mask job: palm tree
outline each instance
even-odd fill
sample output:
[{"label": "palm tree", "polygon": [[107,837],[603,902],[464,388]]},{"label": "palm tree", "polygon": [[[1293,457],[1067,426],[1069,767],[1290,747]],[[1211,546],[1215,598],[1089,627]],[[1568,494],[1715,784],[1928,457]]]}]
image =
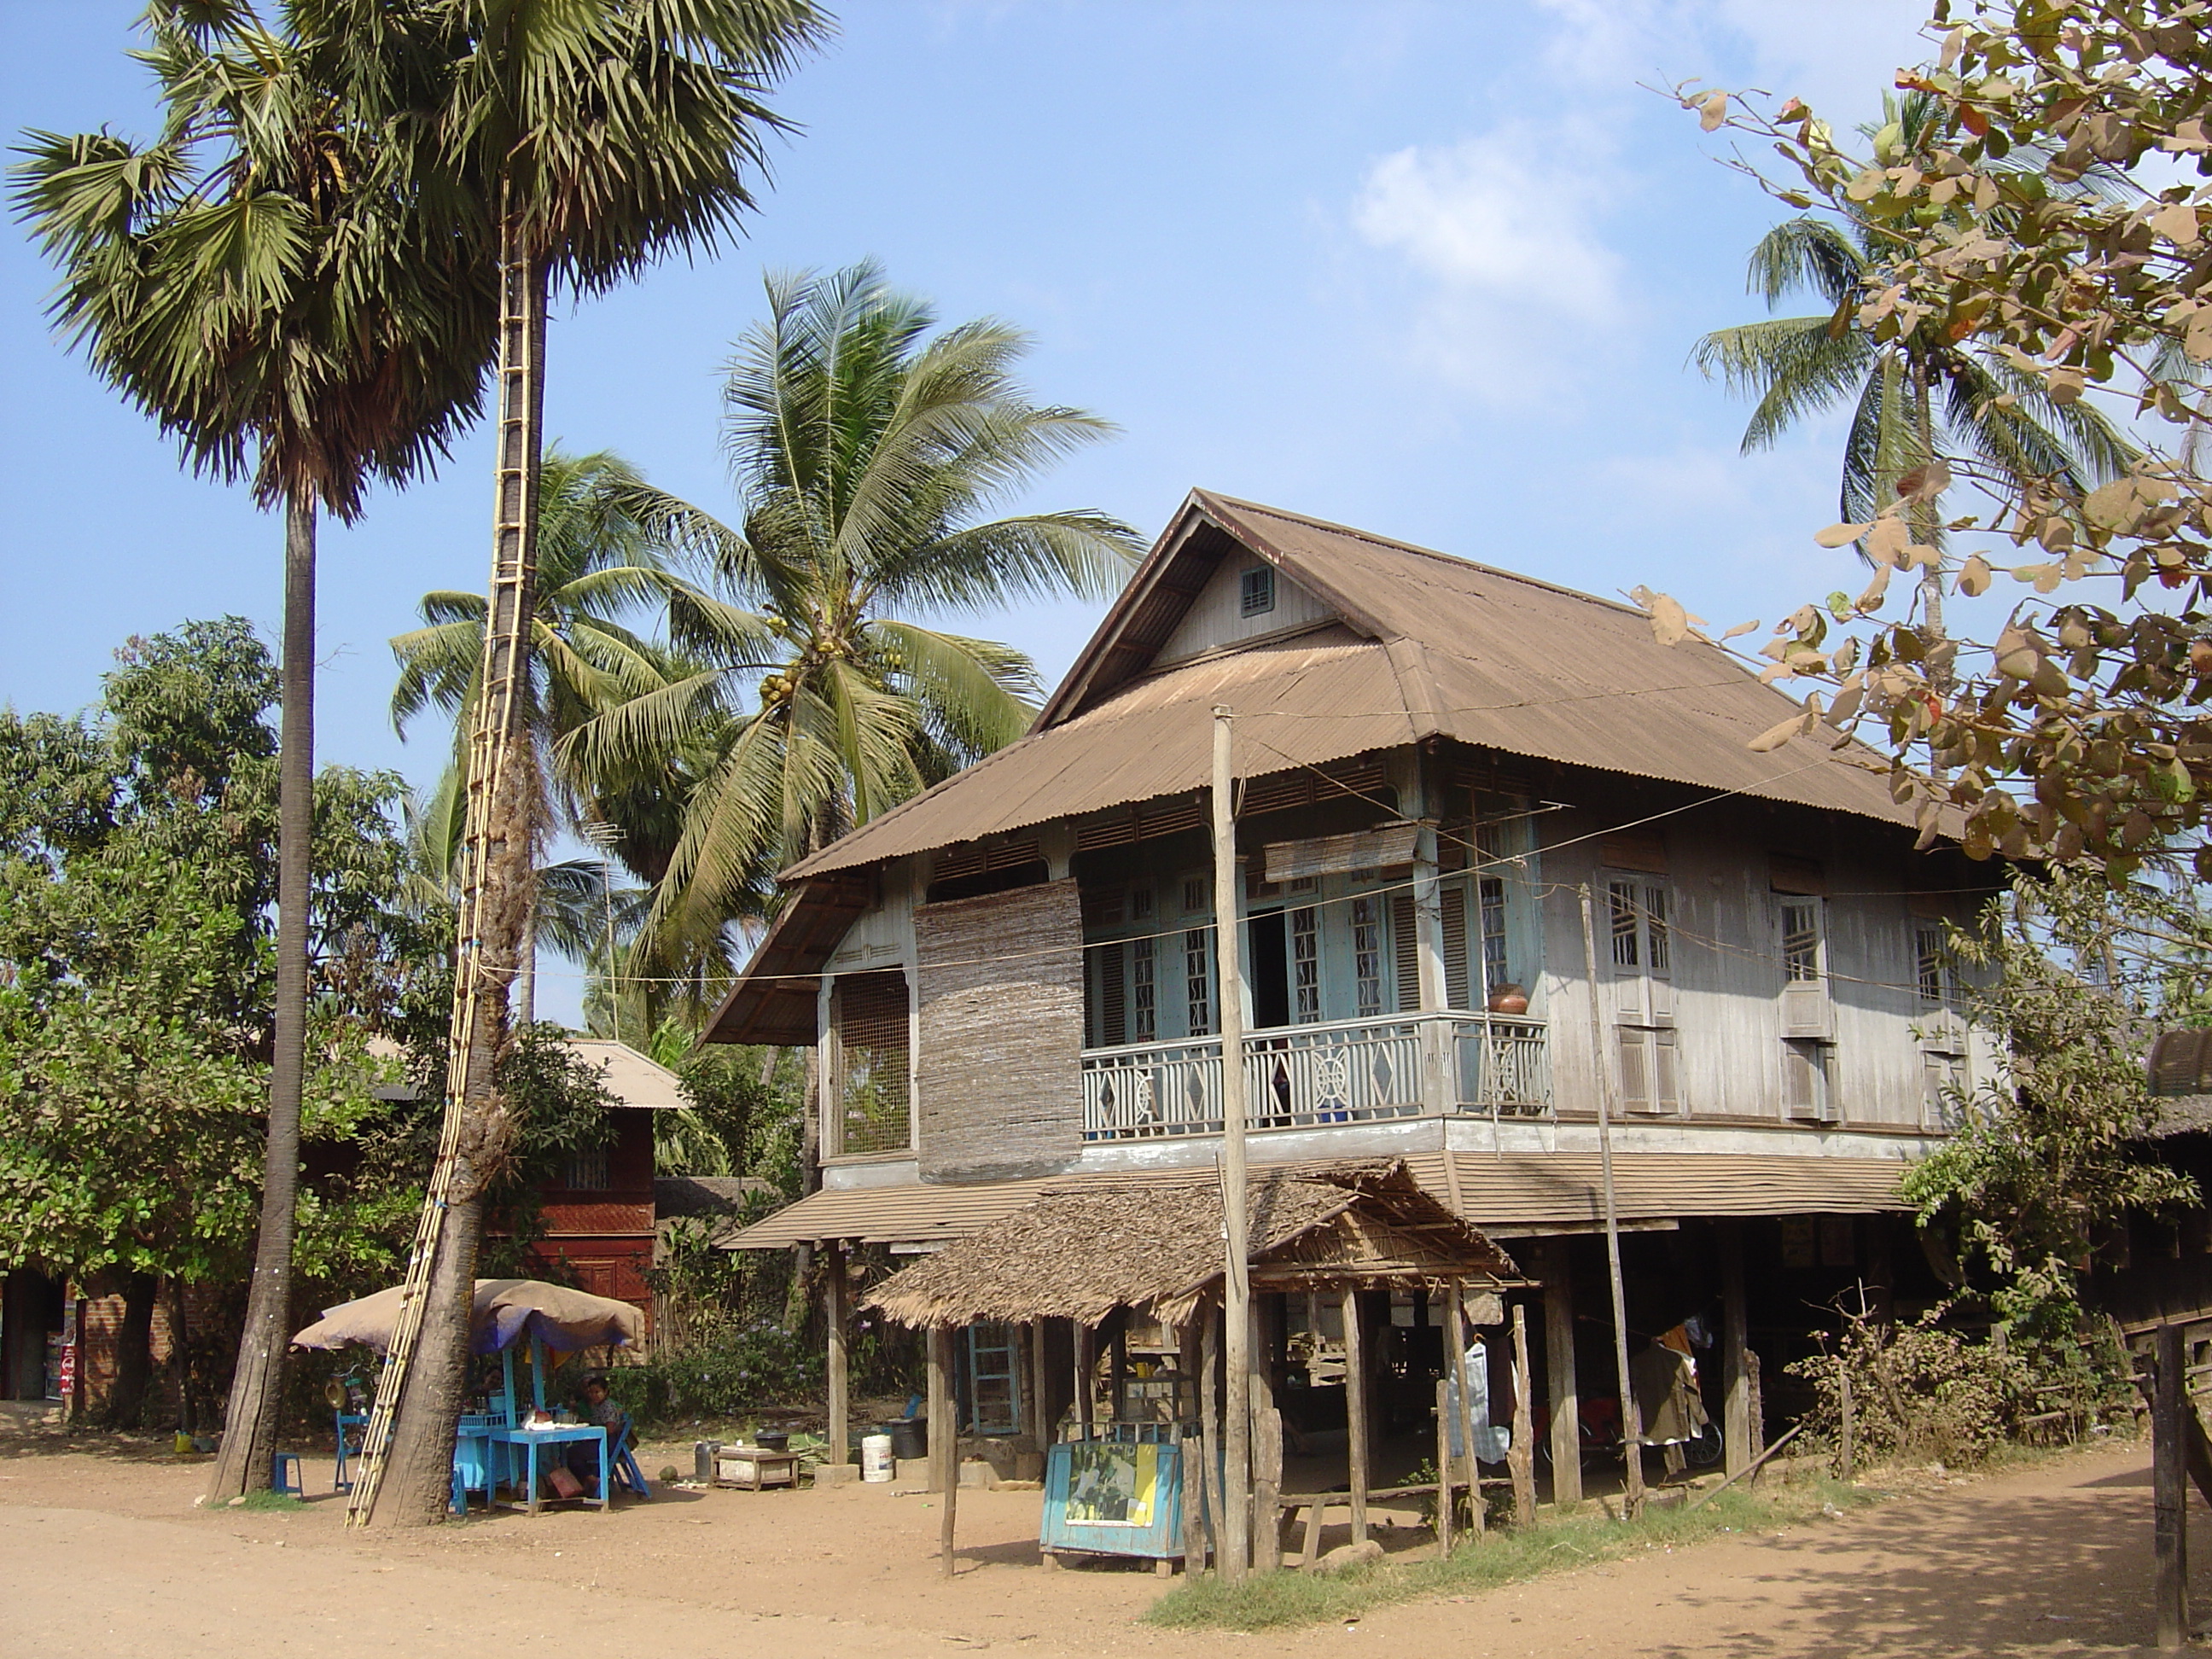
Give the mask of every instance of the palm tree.
[{"label": "palm tree", "polygon": [[424,142],[434,150],[462,240],[495,246],[497,410],[494,550],[481,684],[470,745],[462,903],[445,1127],[408,1282],[422,1292],[397,1334],[349,1518],[369,1519],[385,1474],[384,1434],[399,1486],[387,1518],[409,1525],[442,1519],[451,1444],[466,1379],[469,1304],[481,1223],[479,1195],[495,1173],[512,1135],[493,1084],[508,1023],[508,988],[527,939],[533,859],[527,695],[534,605],[547,297],[556,279],[582,293],[611,288],[667,252],[709,251],[754,204],[750,179],[765,170],[767,137],[787,126],[761,101],[763,92],[827,27],[812,0],[417,0],[419,14],[441,30],[444,74],[425,105]]},{"label": "palm tree", "polygon": [[[689,508],[647,484],[629,464],[608,451],[574,457],[554,447],[543,459],[538,511],[538,592],[532,620],[529,676],[522,690],[521,721],[532,741],[521,773],[533,858],[556,828],[579,829],[590,817],[587,783],[554,764],[553,746],[596,712],[664,683],[665,655],[621,622],[625,612],[664,599],[682,582],[665,568],[670,527],[682,526]],[[433,799],[451,839],[443,864],[457,896],[469,734],[482,693],[486,598],[467,592],[433,592],[420,601],[425,625],[391,641],[402,670],[391,702],[394,726],[404,738],[408,722],[434,706],[454,720],[456,758]],[[525,960],[517,982],[518,1022],[531,1021],[535,939],[524,942]],[[535,868],[534,883],[574,886],[574,871]],[[538,939],[544,937],[548,914],[541,905]]]},{"label": "palm tree", "polygon": [[[1843,460],[1839,513],[1846,522],[1864,523],[1911,488],[1912,475],[1939,459],[1963,477],[1976,474],[1997,490],[2019,490],[2036,479],[2053,480],[2077,491],[2124,472],[2135,452],[2110,421],[2087,403],[2053,404],[2037,377],[2019,371],[1981,338],[1951,341],[1923,326],[1887,342],[1852,324],[1852,316],[1887,258],[1887,232],[1870,220],[1842,224],[1808,216],[1784,221],[1760,240],[1749,258],[1747,286],[1772,309],[1799,288],[1810,290],[1827,308],[1817,314],[1776,319],[1717,331],[1700,338],[1692,356],[1699,369],[1757,402],[1741,445],[1745,454],[1771,447],[1784,433],[1813,414],[1849,404],[1852,412]],[[1939,489],[1929,489],[1905,509],[1913,541],[1941,550],[1946,545]],[[1894,125],[1909,143],[1935,110],[1927,94],[1885,98],[1885,125]],[[1942,566],[1926,567],[1921,589],[1923,623],[1933,638],[1942,635]]]},{"label": "palm tree", "polygon": [[753,903],[777,868],[1022,734],[1034,714],[1035,670],[1018,650],[910,621],[911,612],[974,610],[1047,593],[1103,597],[1118,590],[1143,542],[1135,530],[1088,510],[984,517],[1054,459],[1113,430],[1082,410],[1036,404],[1012,375],[1028,340],[1003,322],[981,319],[936,334],[929,306],[889,289],[878,266],[867,262],[828,276],[776,276],[767,280],[769,319],[744,338],[727,368],[723,440],[740,499],[742,530],[695,516],[680,530],[706,572],[700,586],[671,592],[668,625],[675,651],[701,665],[590,720],[563,744],[582,770],[650,767],[673,751],[698,770],[653,905],[653,927],[696,939]]},{"label": "palm tree", "polygon": [[109,134],[27,134],[14,199],[64,276],[52,314],[98,374],[156,420],[195,469],[250,483],[264,508],[283,507],[285,523],[276,988],[266,1162],[254,1275],[211,1494],[220,1498],[268,1485],[282,1395],[295,1215],[307,988],[316,522],[319,509],[351,521],[372,479],[408,480],[474,415],[491,318],[485,290],[459,247],[424,234],[414,181],[398,164],[380,68],[387,26],[342,7],[290,7],[283,27],[264,26],[249,8],[155,0],[143,19],[165,114],[160,137],[144,146]]}]

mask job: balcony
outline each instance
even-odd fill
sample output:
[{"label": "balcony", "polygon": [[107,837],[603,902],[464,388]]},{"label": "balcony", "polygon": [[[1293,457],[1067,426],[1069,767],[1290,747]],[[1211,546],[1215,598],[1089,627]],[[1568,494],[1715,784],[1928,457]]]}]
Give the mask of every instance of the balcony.
[{"label": "balcony", "polygon": [[[1390,1120],[1450,1111],[1496,1116],[1545,1117],[1552,1111],[1546,1028],[1542,1022],[1488,1014],[1434,1012],[1261,1030],[1247,1036],[1244,1065],[1249,1127],[1259,1128],[1302,1127]],[[1218,1134],[1221,1130],[1221,1044],[1218,1037],[1085,1050],[1082,1060],[1085,1140],[1102,1141]]]}]

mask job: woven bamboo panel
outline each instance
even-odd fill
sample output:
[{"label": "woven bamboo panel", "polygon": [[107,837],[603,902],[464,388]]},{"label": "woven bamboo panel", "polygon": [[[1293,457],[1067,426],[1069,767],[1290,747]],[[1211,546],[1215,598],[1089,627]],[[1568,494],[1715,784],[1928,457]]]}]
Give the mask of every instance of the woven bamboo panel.
[{"label": "woven bamboo panel", "polygon": [[919,1162],[925,1182],[1000,1180],[1053,1173],[1072,1165],[1082,1148],[1081,1053],[1084,1033],[1083,959],[1078,884],[1068,880],[920,907],[915,913],[920,999],[918,1077],[921,1096]]}]

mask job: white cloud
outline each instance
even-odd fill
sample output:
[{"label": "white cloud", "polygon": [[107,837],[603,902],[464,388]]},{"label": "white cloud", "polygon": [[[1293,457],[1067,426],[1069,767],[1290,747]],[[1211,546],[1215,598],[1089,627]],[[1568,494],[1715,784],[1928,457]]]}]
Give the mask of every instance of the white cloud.
[{"label": "white cloud", "polygon": [[1566,335],[1617,328],[1626,316],[1620,261],[1599,228],[1611,193],[1609,167],[1584,134],[1546,142],[1525,125],[1508,125],[1451,146],[1413,146],[1387,155],[1370,167],[1353,204],[1351,223],[1365,243],[1396,254],[1428,283],[1415,311],[1413,349],[1444,374],[1498,404],[1539,401],[1536,388],[1557,379],[1529,373]]}]

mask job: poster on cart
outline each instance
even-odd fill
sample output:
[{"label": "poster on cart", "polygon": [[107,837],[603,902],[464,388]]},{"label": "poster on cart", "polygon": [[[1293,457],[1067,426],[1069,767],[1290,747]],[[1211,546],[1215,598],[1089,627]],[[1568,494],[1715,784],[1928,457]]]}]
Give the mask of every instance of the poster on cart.
[{"label": "poster on cart", "polygon": [[1041,1540],[1043,1547],[1158,1559],[1175,1559],[1182,1554],[1182,1447],[1176,1443],[1109,1442],[1055,1443],[1048,1449]]}]

